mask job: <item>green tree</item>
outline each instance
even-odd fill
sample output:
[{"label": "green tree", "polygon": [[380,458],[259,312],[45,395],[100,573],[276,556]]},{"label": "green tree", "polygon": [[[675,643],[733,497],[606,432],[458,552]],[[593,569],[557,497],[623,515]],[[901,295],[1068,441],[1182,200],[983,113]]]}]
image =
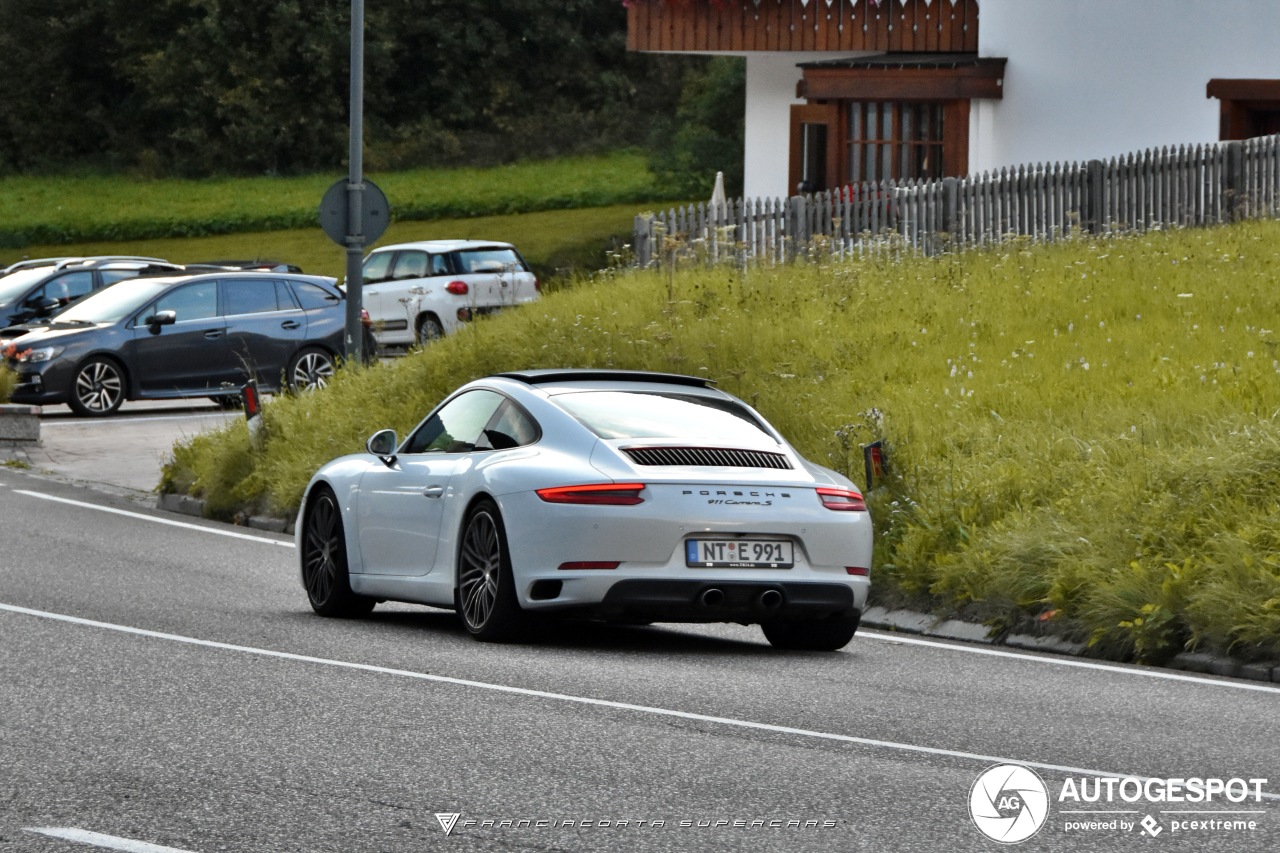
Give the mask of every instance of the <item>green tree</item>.
[{"label": "green tree", "polygon": [[741,193],[743,182],[744,122],[745,110],[745,63],[739,58],[715,57],[688,72],[682,88],[679,105],[672,118],[657,125],[651,138],[650,166],[666,185],[690,197],[709,195],[712,190],[716,172],[724,172],[727,193],[732,196]]}]

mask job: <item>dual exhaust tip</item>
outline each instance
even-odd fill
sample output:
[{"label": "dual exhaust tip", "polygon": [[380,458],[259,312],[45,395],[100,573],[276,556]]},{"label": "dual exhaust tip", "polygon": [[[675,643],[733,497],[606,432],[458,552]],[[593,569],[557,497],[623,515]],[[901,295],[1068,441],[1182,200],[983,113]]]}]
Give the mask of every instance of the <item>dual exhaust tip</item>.
[{"label": "dual exhaust tip", "polygon": [[[756,597],[755,602],[757,609],[767,612],[771,612],[780,608],[783,603],[782,593],[776,589],[766,589]],[[718,588],[713,587],[705,590],[699,595],[698,602],[702,607],[712,609],[722,606],[725,601],[725,592]]]}]

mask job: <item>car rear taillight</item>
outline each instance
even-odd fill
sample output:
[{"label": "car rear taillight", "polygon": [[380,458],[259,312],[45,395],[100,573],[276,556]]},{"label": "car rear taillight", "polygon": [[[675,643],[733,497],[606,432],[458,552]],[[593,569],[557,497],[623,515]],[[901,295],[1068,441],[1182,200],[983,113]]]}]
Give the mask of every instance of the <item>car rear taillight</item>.
[{"label": "car rear taillight", "polygon": [[466,282],[459,280],[449,282],[445,287],[446,291],[452,294],[459,295],[465,295],[469,293],[469,288]]},{"label": "car rear taillight", "polygon": [[539,280],[535,276],[533,283],[536,292],[540,293],[541,289],[541,285]]},{"label": "car rear taillight", "polygon": [[558,570],[611,570],[615,569],[620,565],[620,561],[573,561],[563,563],[558,566]]},{"label": "car rear taillight", "polygon": [[866,511],[866,506],[863,497],[859,492],[847,489],[829,488],[816,488],[816,490],[825,508],[837,511],[852,511],[857,512]]},{"label": "car rear taillight", "polygon": [[867,567],[846,567],[846,571],[848,575],[853,576],[869,577],[870,573],[870,569]]},{"label": "car rear taillight", "polygon": [[536,490],[537,495],[544,501],[553,503],[599,505],[635,505],[644,502],[639,493],[645,488],[645,484],[631,483],[620,484],[608,483],[545,488]]}]

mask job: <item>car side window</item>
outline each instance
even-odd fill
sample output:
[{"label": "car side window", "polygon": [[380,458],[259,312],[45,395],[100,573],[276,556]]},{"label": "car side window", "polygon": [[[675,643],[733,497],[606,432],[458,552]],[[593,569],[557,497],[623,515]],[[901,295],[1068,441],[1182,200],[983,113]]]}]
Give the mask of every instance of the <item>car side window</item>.
[{"label": "car side window", "polygon": [[431,276],[451,275],[451,270],[449,260],[449,256],[444,254],[431,255]]},{"label": "car side window", "polygon": [[161,297],[139,316],[143,319],[163,311],[174,311],[178,322],[207,319],[218,316],[217,281],[202,281],[178,287]]},{"label": "car side window", "polygon": [[505,399],[502,395],[489,390],[477,389],[458,396],[443,407],[418,428],[405,444],[402,453],[426,453],[430,452],[465,453],[475,449],[483,430]]},{"label": "car side window", "polygon": [[500,450],[518,447],[533,443],[541,437],[540,429],[528,414],[510,400],[506,400],[488,426],[482,433],[476,444],[476,449],[485,449]]},{"label": "car side window", "polygon": [[362,278],[364,282],[378,282],[388,279],[390,275],[389,270],[391,262],[394,256],[393,252],[371,253],[366,259],[362,269]]},{"label": "car side window", "polygon": [[92,272],[74,272],[59,277],[49,282],[42,288],[33,293],[28,300],[32,305],[37,305],[45,299],[54,299],[61,305],[67,304],[71,301],[92,291],[93,287]]},{"label": "car side window", "polygon": [[273,312],[280,310],[274,281],[258,279],[230,279],[221,281],[223,314],[229,316]]},{"label": "car side window", "polygon": [[312,309],[325,308],[339,301],[341,297],[313,283],[302,281],[293,281],[292,286],[303,309]]},{"label": "car side window", "polygon": [[417,251],[403,251],[398,254],[392,272],[392,279],[405,279],[426,277],[428,269],[428,257],[425,252]]},{"label": "car side window", "polygon": [[127,279],[137,277],[140,273],[136,270],[129,270],[100,270],[100,276],[104,287]]}]

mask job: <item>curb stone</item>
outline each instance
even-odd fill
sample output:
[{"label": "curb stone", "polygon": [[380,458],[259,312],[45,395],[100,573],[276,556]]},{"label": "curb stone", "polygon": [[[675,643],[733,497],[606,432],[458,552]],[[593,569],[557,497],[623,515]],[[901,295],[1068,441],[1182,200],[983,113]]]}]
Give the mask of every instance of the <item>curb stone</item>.
[{"label": "curb stone", "polygon": [[[863,614],[861,625],[891,632],[923,635],[937,638],[1006,646],[1031,651],[1045,652],[1080,657],[1086,652],[1086,645],[1056,637],[1021,634],[1010,635],[1001,641],[991,637],[988,626],[952,619],[944,620],[932,615],[902,609],[890,611],[882,607],[870,607]],[[1230,658],[1198,652],[1184,652],[1174,656],[1164,668],[1280,684],[1280,666],[1273,663],[1247,664]]]},{"label": "curb stone", "polygon": [[[205,518],[205,500],[185,495],[167,493],[159,495],[155,507],[160,510],[194,517]],[[294,525],[292,521],[268,516],[251,516],[243,520],[243,526],[269,532],[292,534]]]}]

